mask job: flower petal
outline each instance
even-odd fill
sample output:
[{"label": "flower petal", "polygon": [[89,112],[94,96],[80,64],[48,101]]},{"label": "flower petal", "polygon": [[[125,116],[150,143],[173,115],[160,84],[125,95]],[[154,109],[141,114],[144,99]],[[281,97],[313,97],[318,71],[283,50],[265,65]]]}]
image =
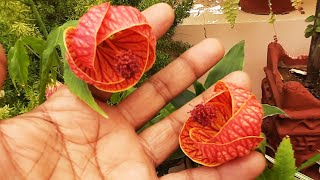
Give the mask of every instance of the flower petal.
[{"label": "flower petal", "polygon": [[204,125],[193,119],[192,115],[187,121],[182,129],[179,139],[181,148],[189,158],[198,163],[207,166],[215,166],[240,156],[247,154],[256,147],[263,138],[259,137],[261,130],[261,126],[263,115],[262,106],[255,98],[252,93],[244,89],[238,87],[233,84],[220,81],[214,86],[214,91],[204,102],[206,107],[214,108],[214,112],[215,114],[208,125]]},{"label": "flower petal", "polygon": [[[152,31],[151,27],[147,22],[144,16],[135,8],[127,6],[110,6],[108,2],[90,9],[85,15],[80,18],[79,25],[75,28],[70,28],[65,31],[65,42],[67,49],[67,59],[70,67],[75,74],[81,79],[103,91],[112,92],[118,92],[129,88],[135,85],[142,76],[145,71],[151,68],[155,60],[155,53],[156,39]],[[120,60],[122,56],[129,57],[122,61],[127,64],[121,64]]]}]

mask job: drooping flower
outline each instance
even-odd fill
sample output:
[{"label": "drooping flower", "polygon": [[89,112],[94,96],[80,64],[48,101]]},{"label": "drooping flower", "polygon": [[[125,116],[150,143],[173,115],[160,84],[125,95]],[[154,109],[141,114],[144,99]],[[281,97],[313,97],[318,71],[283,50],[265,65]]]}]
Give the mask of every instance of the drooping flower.
[{"label": "drooping flower", "polygon": [[215,86],[212,94],[204,100],[204,103],[198,105],[190,112],[190,116],[183,127],[179,137],[180,146],[183,151],[189,158],[198,163],[207,166],[216,166],[238,157],[244,156],[257,147],[263,138],[260,137],[263,114],[262,106],[256,99],[252,93],[233,84],[220,81]]},{"label": "drooping flower", "polygon": [[71,69],[79,78],[101,90],[108,92],[116,92],[128,89],[136,84],[145,72],[151,68],[155,60],[155,53],[156,39],[149,24],[139,10],[129,6],[112,6],[108,3],[104,3],[97,6],[92,7],[87,13],[80,18],[78,26],[66,29],[65,34],[65,45],[67,49],[67,57],[68,63]]}]

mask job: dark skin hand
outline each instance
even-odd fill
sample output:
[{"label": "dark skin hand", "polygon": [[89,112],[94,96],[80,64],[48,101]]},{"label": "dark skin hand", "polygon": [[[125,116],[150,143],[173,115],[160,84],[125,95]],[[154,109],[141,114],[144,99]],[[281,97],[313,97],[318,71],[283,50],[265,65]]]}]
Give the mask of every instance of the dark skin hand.
[{"label": "dark skin hand", "polygon": [[[105,119],[91,109],[69,91],[67,87],[62,87],[45,102],[31,112],[9,119],[0,122],[0,154],[1,160],[0,179],[117,179],[122,180],[131,179],[148,180],[153,179],[172,180],[241,179],[253,179],[261,173],[266,165],[263,155],[255,152],[214,168],[202,167],[191,169],[169,174],[158,178],[154,169],[178,148],[178,136],[183,124],[187,120],[191,107],[201,102],[204,96],[210,93],[210,89],[155,125],[137,135],[136,130],[153,117],[163,106],[189,86],[220,60],[224,53],[223,46],[215,39],[206,39],[186,52],[167,67],[155,75],[126,99],[116,106],[109,106],[97,100],[102,109],[108,114],[109,118]],[[152,26],[157,38],[165,33],[173,21],[173,11],[167,4],[158,4],[143,12]],[[246,74],[239,72],[228,75],[225,80],[246,88],[250,88],[250,83]]]}]

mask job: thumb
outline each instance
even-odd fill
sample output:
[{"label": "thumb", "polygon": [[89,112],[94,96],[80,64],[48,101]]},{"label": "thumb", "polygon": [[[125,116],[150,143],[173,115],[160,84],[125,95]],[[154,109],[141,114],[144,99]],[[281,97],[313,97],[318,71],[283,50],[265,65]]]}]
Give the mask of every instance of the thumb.
[{"label": "thumb", "polygon": [[0,45],[0,90],[1,90],[3,85],[6,78],[7,70],[7,61],[5,52],[1,44]]}]

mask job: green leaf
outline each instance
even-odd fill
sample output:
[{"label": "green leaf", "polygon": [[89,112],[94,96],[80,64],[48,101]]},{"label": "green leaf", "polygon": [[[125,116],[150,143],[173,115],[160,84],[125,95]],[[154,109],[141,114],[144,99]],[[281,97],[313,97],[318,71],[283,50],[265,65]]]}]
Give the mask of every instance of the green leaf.
[{"label": "green leaf", "polygon": [[266,167],[262,174],[258,177],[257,176],[256,180],[270,180],[274,177],[271,175],[273,175],[271,170],[267,167]]},{"label": "green leaf", "polygon": [[118,93],[113,93],[110,99],[111,103],[114,104],[118,104],[120,102],[121,98],[121,92],[116,92]]},{"label": "green leaf", "polygon": [[315,31],[319,33],[320,31],[320,26],[317,26],[315,30]]},{"label": "green leaf", "polygon": [[305,22],[314,22],[316,19],[317,18],[313,15],[310,16],[305,19]]},{"label": "green leaf", "polygon": [[203,84],[198,81],[195,81],[193,84],[194,90],[195,88],[196,96],[197,96],[201,94],[201,93],[205,91],[205,89],[203,85],[201,85]]},{"label": "green leaf", "polygon": [[278,115],[276,114],[288,116],[284,111],[279,108],[275,106],[273,106],[266,104],[262,104],[264,114],[263,118],[265,118],[269,116]]},{"label": "green leaf", "polygon": [[76,95],[94,110],[104,117],[107,118],[108,118],[107,114],[100,108],[94,99],[89,89],[87,84],[81,80],[76,77],[76,76],[71,70],[67,62],[68,61],[65,61],[64,65],[64,77],[65,83],[68,87],[71,92]]},{"label": "green leaf", "polygon": [[133,87],[130,88],[124,92],[122,96],[121,95],[121,100],[125,98],[135,91],[137,88]]},{"label": "green leaf", "polygon": [[294,151],[293,151],[291,142],[289,137],[285,137],[280,144],[275,155],[275,163],[272,169],[273,178],[272,179],[290,180],[294,180],[294,175],[296,171],[295,161],[294,156]]},{"label": "green leaf", "polygon": [[320,154],[317,154],[315,155],[302,164],[298,169],[297,167],[297,171],[299,171],[314,164],[319,161],[320,161]]},{"label": "green leaf", "polygon": [[[47,45],[41,56],[40,71],[40,86],[39,101],[40,103],[44,101],[44,98],[46,86],[48,82],[49,76],[49,71],[51,67],[53,62],[57,62],[60,61],[55,48],[60,45],[61,53],[64,56],[65,54],[64,39],[63,35],[66,28],[71,26],[75,26],[77,25],[77,21],[68,21],[63,25],[56,28],[50,32],[47,38]],[[62,58],[65,59],[64,57]]]},{"label": "green leaf", "polygon": [[180,94],[175,98],[171,101],[172,105],[177,109],[178,109],[194,98],[197,96],[192,92],[188,90],[186,90]]},{"label": "green leaf", "polygon": [[244,51],[245,41],[241,41],[238,43],[230,49],[228,53],[224,56],[224,58],[217,63],[212,69],[209,73],[204,85],[205,88],[208,88],[214,84],[225,76],[234,71],[240,71],[243,69],[244,61]]},{"label": "green leaf", "polygon": [[29,37],[25,37],[21,38],[21,40],[24,44],[25,45],[26,45],[32,48],[33,51],[39,55],[42,54],[42,53],[47,45],[45,40],[31,36],[27,36]]},{"label": "green leaf", "polygon": [[15,87],[16,87],[16,82],[22,86],[26,88],[27,88],[28,74],[28,69],[30,62],[29,55],[28,57],[27,51],[22,42],[20,38],[19,40],[16,41],[15,46],[10,49],[8,55],[8,68],[10,76]]},{"label": "green leaf", "polygon": [[159,115],[158,115],[154,118],[146,123],[138,132],[139,133],[140,133],[147,128],[157,123],[163,119],[176,110],[176,108],[170,103],[168,104],[161,110],[160,109]]}]

